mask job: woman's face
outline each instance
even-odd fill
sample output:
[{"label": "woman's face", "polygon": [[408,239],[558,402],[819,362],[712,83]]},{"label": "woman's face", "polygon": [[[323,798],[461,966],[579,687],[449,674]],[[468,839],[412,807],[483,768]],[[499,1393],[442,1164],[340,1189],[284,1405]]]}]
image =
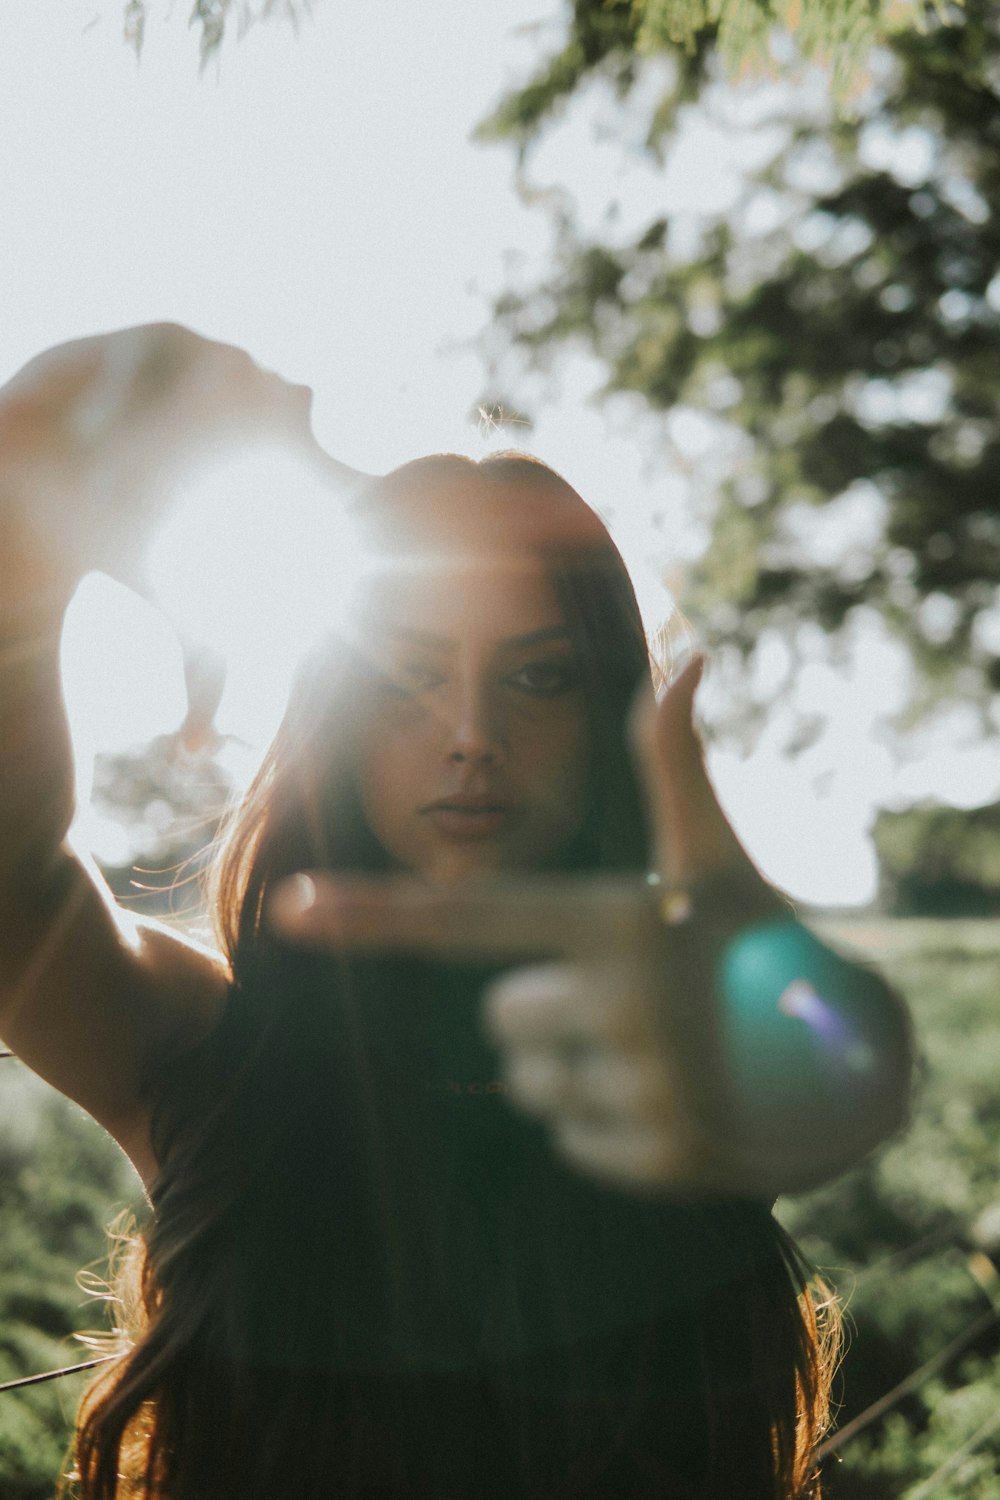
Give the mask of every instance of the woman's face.
[{"label": "woman's face", "polygon": [[368,628],[381,680],[373,713],[361,741],[360,794],[369,825],[395,863],[443,886],[498,872],[541,868],[558,860],[585,820],[591,767],[588,715],[578,662],[563,611],[541,561],[529,553],[494,555],[485,552],[403,569],[380,607],[378,625]]}]

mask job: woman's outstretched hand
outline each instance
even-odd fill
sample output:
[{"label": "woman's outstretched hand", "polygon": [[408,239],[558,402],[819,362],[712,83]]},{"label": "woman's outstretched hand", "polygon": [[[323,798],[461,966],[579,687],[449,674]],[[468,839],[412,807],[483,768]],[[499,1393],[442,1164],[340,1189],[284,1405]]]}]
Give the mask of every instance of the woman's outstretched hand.
[{"label": "woman's outstretched hand", "polygon": [[875,974],[834,954],[794,921],[789,908],[757,873],[717,802],[693,720],[693,702],[703,663],[694,657],[657,705],[650,696],[636,712],[632,729],[656,832],[659,872],[649,880],[528,877],[453,891],[437,891],[412,879],[347,879],[316,872],[296,877],[274,893],[268,914],[275,929],[289,941],[336,951],[403,951],[455,958],[486,957],[523,964],[492,985],[485,997],[485,1024],[501,1050],[509,1099],[548,1120],[558,1149],[578,1167],[608,1182],[646,1192],[716,1192],[767,1197],[810,1188],[847,1168],[905,1121],[912,1067],[906,1010]]},{"label": "woman's outstretched hand", "polygon": [[[31,360],[0,392],[0,529],[7,558],[18,561],[4,580],[8,607],[13,608],[11,591],[18,586],[25,610],[38,611],[46,595],[60,602],[85,572],[96,568],[134,585],[138,558],[184,473],[216,445],[258,440],[262,433],[300,443],[320,454],[309,427],[310,392],[261,368],[243,350],[202,337],[181,325],[162,323],[129,328],[62,344]],[[321,455],[331,472],[342,467]]]}]

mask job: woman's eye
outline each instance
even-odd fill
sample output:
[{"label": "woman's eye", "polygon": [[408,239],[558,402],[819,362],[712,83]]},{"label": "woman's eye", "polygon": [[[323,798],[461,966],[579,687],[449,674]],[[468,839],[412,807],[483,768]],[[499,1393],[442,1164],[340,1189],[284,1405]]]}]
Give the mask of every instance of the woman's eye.
[{"label": "woman's eye", "polygon": [[440,685],[445,680],[439,671],[414,663],[404,663],[393,668],[386,681],[388,690],[395,695],[404,696],[431,690]]},{"label": "woman's eye", "polygon": [[509,676],[508,682],[519,689],[539,697],[555,697],[575,686],[578,681],[578,675],[572,663],[560,661],[543,661],[528,664]]}]

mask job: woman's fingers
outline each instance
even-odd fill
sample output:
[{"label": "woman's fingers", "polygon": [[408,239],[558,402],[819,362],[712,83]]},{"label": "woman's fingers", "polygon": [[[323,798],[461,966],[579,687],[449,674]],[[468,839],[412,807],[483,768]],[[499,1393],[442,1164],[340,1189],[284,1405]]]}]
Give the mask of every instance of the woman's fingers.
[{"label": "woman's fingers", "polygon": [[504,1062],[504,1076],[514,1101],[522,1108],[565,1120],[598,1118],[618,1122],[644,1122],[662,1128],[671,1102],[671,1091],[658,1059],[646,1053],[584,1043],[560,1048],[508,1047]]},{"label": "woman's fingers", "polygon": [[611,1118],[666,1121],[673,1100],[660,1042],[655,1033],[654,1004],[641,971],[620,959],[599,966],[549,965],[520,969],[493,982],[484,994],[484,1028],[504,1051],[506,1075],[513,1097],[523,1107],[565,1118],[599,1116]]},{"label": "woman's fingers", "polygon": [[626,955],[615,955],[597,964],[548,964],[517,968],[488,985],[484,997],[484,1025],[497,1043],[524,1047],[584,1044],[601,1048],[647,1048],[654,1037],[650,998],[643,969],[630,963]]},{"label": "woman's fingers", "polygon": [[576,879],[536,876],[504,881],[486,881],[461,890],[435,888],[410,877],[337,877],[321,872],[303,872],[282,883],[272,894],[267,907],[267,920],[285,939],[333,951],[400,951],[454,957],[529,959],[556,956],[598,959],[619,951],[649,952],[659,938],[660,926],[655,898],[645,881],[622,879]]},{"label": "woman's fingers", "polygon": [[[484,956],[513,959],[555,953],[571,961],[522,965],[494,981],[484,993],[483,1028],[500,1049],[510,1098],[518,1108],[547,1117],[554,1127],[598,1119],[614,1131],[616,1144],[600,1158],[609,1160],[650,1131],[661,1155],[678,1156],[680,1139],[691,1134],[683,1125],[672,1050],[663,1038],[663,954],[671,936],[658,917],[655,897],[645,882],[531,879],[459,892],[435,890],[411,879],[338,879],[318,873],[295,877],[272,895],[267,920],[285,938],[334,951],[409,951],[452,957]],[[643,1177],[648,1150],[645,1144],[626,1175]]]},{"label": "woman's fingers", "polygon": [[645,692],[634,707],[630,726],[633,745],[647,798],[653,828],[659,871],[668,885],[681,885],[711,872],[750,863],[720,805],[707,772],[703,747],[694,723],[694,700],[706,662],[698,653],[690,659],[657,703]]},{"label": "woman's fingers", "polygon": [[553,1132],[554,1145],[572,1165],[618,1189],[632,1189],[655,1193],[668,1184],[694,1184],[689,1147],[679,1132],[670,1132],[656,1126],[630,1120],[615,1121],[566,1119]]},{"label": "woman's fingers", "polygon": [[33,359],[0,391],[0,424],[13,437],[43,437],[46,444],[81,450],[108,440],[117,427],[177,389],[208,356],[250,359],[178,325],[152,324],[122,329],[56,346]]},{"label": "woman's fingers", "polygon": [[[651,1035],[649,995],[622,969],[602,987],[588,972],[563,965],[523,970],[493,984],[486,994],[486,1028],[501,1047],[508,1097],[514,1105],[549,1122],[557,1148],[575,1166],[617,1187],[659,1188],[692,1178],[691,1129],[681,1114],[677,1091],[670,1078],[662,1048]],[[636,1018],[643,1017],[646,1025],[621,1026],[622,1001]]]},{"label": "woman's fingers", "polygon": [[78,575],[96,566],[135,586],[135,569],[153,526],[201,464],[217,462],[219,455],[276,440],[303,450],[337,493],[362,476],[321,452],[310,427],[311,392],[258,365],[245,350],[204,337],[178,324],[161,323],[123,329],[59,346],[30,361],[0,392],[0,445],[3,451],[5,513],[0,517],[21,552],[52,556],[54,567]]}]

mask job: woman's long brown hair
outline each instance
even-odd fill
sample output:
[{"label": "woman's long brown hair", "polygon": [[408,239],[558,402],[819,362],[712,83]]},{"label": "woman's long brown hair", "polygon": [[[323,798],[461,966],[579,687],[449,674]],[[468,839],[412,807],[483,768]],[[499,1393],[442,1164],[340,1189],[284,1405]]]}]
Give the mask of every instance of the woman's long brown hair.
[{"label": "woman's long brown hair", "polygon": [[[271,937],[261,915],[270,888],[288,874],[309,867],[378,871],[387,861],[362,816],[356,780],[356,745],[372,670],[357,642],[321,645],[300,673],[279,733],[228,831],[209,894],[234,981],[223,1020],[212,1037],[172,1065],[159,1081],[153,1140],[161,1170],[130,1270],[141,1286],[129,1351],[90,1386],[80,1406],[73,1485],[81,1500],[318,1500],[322,1497],[430,1496],[406,1486],[406,1454],[418,1452],[440,1410],[452,1413],[449,1443],[483,1427],[483,1392],[471,1378],[421,1370],[420,1349],[445,1323],[460,1288],[435,1236],[440,1140],[424,1102],[420,1018],[444,978],[434,966],[377,958],[337,960],[292,949]],[[670,1500],[794,1500],[818,1493],[812,1454],[825,1425],[836,1338],[829,1308],[819,1313],[802,1257],[765,1206],[746,1201],[658,1207],[667,1229],[662,1270],[673,1321],[648,1344],[650,1368],[659,1360],[676,1399],[658,1415],[638,1380],[630,1422],[645,1423],[648,1491]],[[651,662],[633,591],[619,554],[588,513],[587,546],[551,540],[544,550],[584,674],[602,790],[563,865],[574,870],[647,870],[650,842],[625,736],[627,709]],[[374,484],[363,503],[384,517],[413,486],[464,475],[473,499],[496,481],[523,485],[540,507],[585,505],[552,470],[520,455],[496,455],[479,464],[449,455],[418,461]],[[570,1411],[565,1432],[544,1437],[562,1471],[517,1492],[548,1497],[583,1493],[606,1459]],[[536,1420],[518,1394],[522,1354],[516,1349],[497,1364],[508,1390],[506,1447],[514,1450]],[[670,1423],[686,1428],[695,1451],[686,1468],[656,1470],[657,1443]],[[588,1369],[567,1350],[562,1405]]]}]

